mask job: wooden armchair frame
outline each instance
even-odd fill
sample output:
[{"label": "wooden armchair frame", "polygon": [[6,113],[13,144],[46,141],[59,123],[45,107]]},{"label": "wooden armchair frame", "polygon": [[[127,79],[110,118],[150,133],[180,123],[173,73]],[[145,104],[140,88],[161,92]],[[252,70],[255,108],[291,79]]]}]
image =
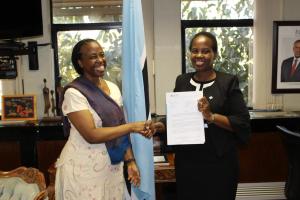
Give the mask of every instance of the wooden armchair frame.
[{"label": "wooden armchair frame", "polygon": [[39,169],[23,167],[19,167],[10,171],[0,171],[0,178],[18,177],[28,183],[34,183],[38,185],[39,189],[40,192],[35,196],[34,200],[42,200],[46,198],[47,197],[46,184],[45,179],[43,173],[38,170]]}]

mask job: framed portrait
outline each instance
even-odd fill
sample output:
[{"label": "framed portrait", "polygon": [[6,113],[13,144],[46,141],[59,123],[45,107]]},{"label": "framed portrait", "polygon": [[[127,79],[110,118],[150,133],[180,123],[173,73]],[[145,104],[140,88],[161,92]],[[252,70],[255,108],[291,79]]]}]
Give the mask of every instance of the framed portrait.
[{"label": "framed portrait", "polygon": [[37,118],[36,95],[3,95],[2,98],[2,120],[36,120]]},{"label": "framed portrait", "polygon": [[273,49],[272,72],[272,93],[300,93],[300,21],[273,21]]}]

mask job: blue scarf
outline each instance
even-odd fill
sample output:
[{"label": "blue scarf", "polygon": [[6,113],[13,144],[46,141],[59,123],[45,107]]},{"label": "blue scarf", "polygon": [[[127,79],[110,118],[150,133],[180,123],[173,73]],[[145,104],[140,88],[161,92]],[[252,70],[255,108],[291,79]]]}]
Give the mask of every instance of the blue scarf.
[{"label": "blue scarf", "polygon": [[[82,76],[80,76],[70,83],[64,87],[62,94],[62,101],[63,103],[64,95],[65,91],[69,88],[74,88],[81,92],[87,99],[90,105],[96,112],[102,120],[102,127],[111,127],[120,125],[125,123],[125,120],[123,111],[115,101],[111,97],[107,95],[90,81]],[[129,137],[127,135],[105,142],[105,144],[112,164],[117,164],[124,159],[124,155],[126,150],[130,144]],[[63,125],[65,135],[69,136],[70,130],[70,124],[66,116],[64,116]]]}]

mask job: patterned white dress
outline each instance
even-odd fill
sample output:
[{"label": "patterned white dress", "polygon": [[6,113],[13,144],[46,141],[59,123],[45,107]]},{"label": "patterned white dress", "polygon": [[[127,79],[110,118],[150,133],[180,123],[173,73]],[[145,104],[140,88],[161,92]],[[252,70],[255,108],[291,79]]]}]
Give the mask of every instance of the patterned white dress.
[{"label": "patterned white dress", "polygon": [[[66,144],[63,149],[59,158],[56,163],[56,167],[55,196],[56,200],[119,200],[123,199],[125,186],[125,181],[123,175],[123,162],[116,165],[111,165],[110,159],[106,147],[104,143],[94,144],[88,143],[80,134],[75,127],[71,123],[70,135]],[[63,114],[66,115],[69,113],[82,110],[89,110],[92,114],[96,127],[102,127],[102,121],[93,108],[89,104],[86,98],[77,90],[73,88],[69,88],[65,93],[62,108]],[[119,89],[113,82],[106,81],[107,84],[110,90],[111,96],[121,107],[122,104],[122,97]]]}]

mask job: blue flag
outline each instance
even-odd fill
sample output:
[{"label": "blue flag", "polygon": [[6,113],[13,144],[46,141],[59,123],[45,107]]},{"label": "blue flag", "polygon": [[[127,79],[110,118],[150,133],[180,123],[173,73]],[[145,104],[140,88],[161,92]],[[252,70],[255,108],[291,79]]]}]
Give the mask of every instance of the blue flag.
[{"label": "blue flag", "polygon": [[[147,72],[146,59],[146,52],[144,32],[143,18],[141,0],[123,0],[123,15],[122,34],[123,38],[122,85],[122,93],[124,101],[124,107],[128,122],[145,121],[148,115],[147,108],[149,108],[148,101],[148,82],[143,77],[143,71]],[[131,134],[131,138],[132,146],[135,158],[140,171],[141,179],[140,188],[132,187],[132,195],[136,197],[140,200],[155,200],[154,177],[153,150],[153,140],[145,138],[139,134]],[[147,78],[147,73],[145,74],[145,78]]]}]

